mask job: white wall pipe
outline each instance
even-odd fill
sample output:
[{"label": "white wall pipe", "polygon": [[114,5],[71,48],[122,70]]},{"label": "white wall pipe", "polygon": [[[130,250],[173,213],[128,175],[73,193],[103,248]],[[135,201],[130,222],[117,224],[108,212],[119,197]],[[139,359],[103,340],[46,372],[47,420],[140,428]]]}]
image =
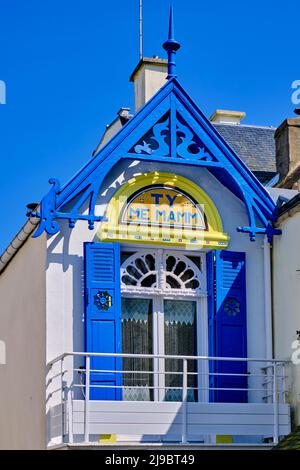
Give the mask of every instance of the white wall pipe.
[{"label": "white wall pipe", "polygon": [[264,263],[264,304],[265,318],[266,340],[266,358],[272,359],[273,355],[273,340],[272,317],[272,298],[271,275],[271,248],[266,235],[264,238],[263,248],[264,256],[263,255]]}]

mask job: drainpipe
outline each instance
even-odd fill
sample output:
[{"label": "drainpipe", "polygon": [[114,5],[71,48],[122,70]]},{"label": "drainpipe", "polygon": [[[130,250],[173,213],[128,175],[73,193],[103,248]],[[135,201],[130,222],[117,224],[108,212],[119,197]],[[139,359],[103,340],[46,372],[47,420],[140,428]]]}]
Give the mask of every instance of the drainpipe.
[{"label": "drainpipe", "polygon": [[0,272],[3,271],[6,266],[17,252],[21,246],[22,246],[32,233],[35,229],[39,222],[39,218],[29,218],[28,220],[7,247],[0,257]]},{"label": "drainpipe", "polygon": [[263,245],[264,257],[264,305],[265,317],[266,339],[266,359],[272,359],[273,355],[273,345],[272,336],[273,332],[272,327],[272,300],[271,277],[271,249],[270,244],[268,241],[267,236],[265,236]]}]

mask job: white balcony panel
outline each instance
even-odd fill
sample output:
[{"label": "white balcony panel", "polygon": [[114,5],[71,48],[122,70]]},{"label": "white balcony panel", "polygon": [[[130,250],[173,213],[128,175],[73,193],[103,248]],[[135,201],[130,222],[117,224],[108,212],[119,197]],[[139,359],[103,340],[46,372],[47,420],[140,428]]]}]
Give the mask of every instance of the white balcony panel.
[{"label": "white balcony panel", "polygon": [[[99,434],[113,433],[119,435],[154,435],[177,436],[180,440],[182,429],[182,403],[146,402],[129,402],[91,401],[89,414],[90,434]],[[206,434],[218,434],[271,437],[274,431],[274,409],[272,404],[261,404],[245,403],[241,404],[213,403],[187,403],[187,430],[188,436],[194,436]],[[73,435],[84,433],[84,401],[73,400]],[[289,405],[280,404],[278,409],[279,425],[279,435],[287,435],[290,431]]]}]

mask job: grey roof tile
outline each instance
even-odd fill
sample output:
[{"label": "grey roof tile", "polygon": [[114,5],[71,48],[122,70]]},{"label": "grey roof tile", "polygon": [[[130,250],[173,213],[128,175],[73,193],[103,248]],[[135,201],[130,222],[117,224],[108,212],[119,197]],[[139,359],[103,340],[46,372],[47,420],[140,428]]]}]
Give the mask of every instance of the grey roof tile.
[{"label": "grey roof tile", "polygon": [[214,127],[248,167],[252,172],[265,172],[276,173],[275,145],[274,134],[276,129],[272,127],[263,127],[244,125],[234,125],[218,123],[213,123]]}]

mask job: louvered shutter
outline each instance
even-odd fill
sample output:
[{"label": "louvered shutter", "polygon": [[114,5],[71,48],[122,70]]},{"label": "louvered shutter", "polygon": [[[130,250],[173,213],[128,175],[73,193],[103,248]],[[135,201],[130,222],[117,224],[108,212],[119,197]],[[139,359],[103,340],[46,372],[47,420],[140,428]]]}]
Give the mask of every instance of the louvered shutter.
[{"label": "louvered shutter", "polygon": [[[240,358],[247,357],[247,338],[246,291],[246,267],[245,253],[224,251],[217,251],[208,255],[208,285],[210,290],[208,298],[209,326],[210,355],[221,357],[233,357]],[[230,375],[210,375],[210,387],[224,390],[215,390],[210,393],[210,401],[225,402],[247,402],[247,391],[242,389],[247,389],[247,363],[232,361],[210,361],[210,373],[227,374]],[[229,388],[238,390],[225,390]]]},{"label": "louvered shutter", "polygon": [[[120,281],[120,248],[119,244],[113,243],[85,243],[84,247],[85,261],[85,301],[86,349],[87,352],[122,353],[121,340],[121,304]],[[122,395],[121,390],[112,386],[117,385],[121,385],[122,379],[121,374],[110,372],[116,370],[120,371],[122,367],[121,359],[112,357],[96,357],[91,359],[91,370],[101,370],[101,372],[91,372],[90,379],[91,385],[95,385],[110,386],[106,388],[91,387],[90,399],[95,399],[120,400]]]}]

